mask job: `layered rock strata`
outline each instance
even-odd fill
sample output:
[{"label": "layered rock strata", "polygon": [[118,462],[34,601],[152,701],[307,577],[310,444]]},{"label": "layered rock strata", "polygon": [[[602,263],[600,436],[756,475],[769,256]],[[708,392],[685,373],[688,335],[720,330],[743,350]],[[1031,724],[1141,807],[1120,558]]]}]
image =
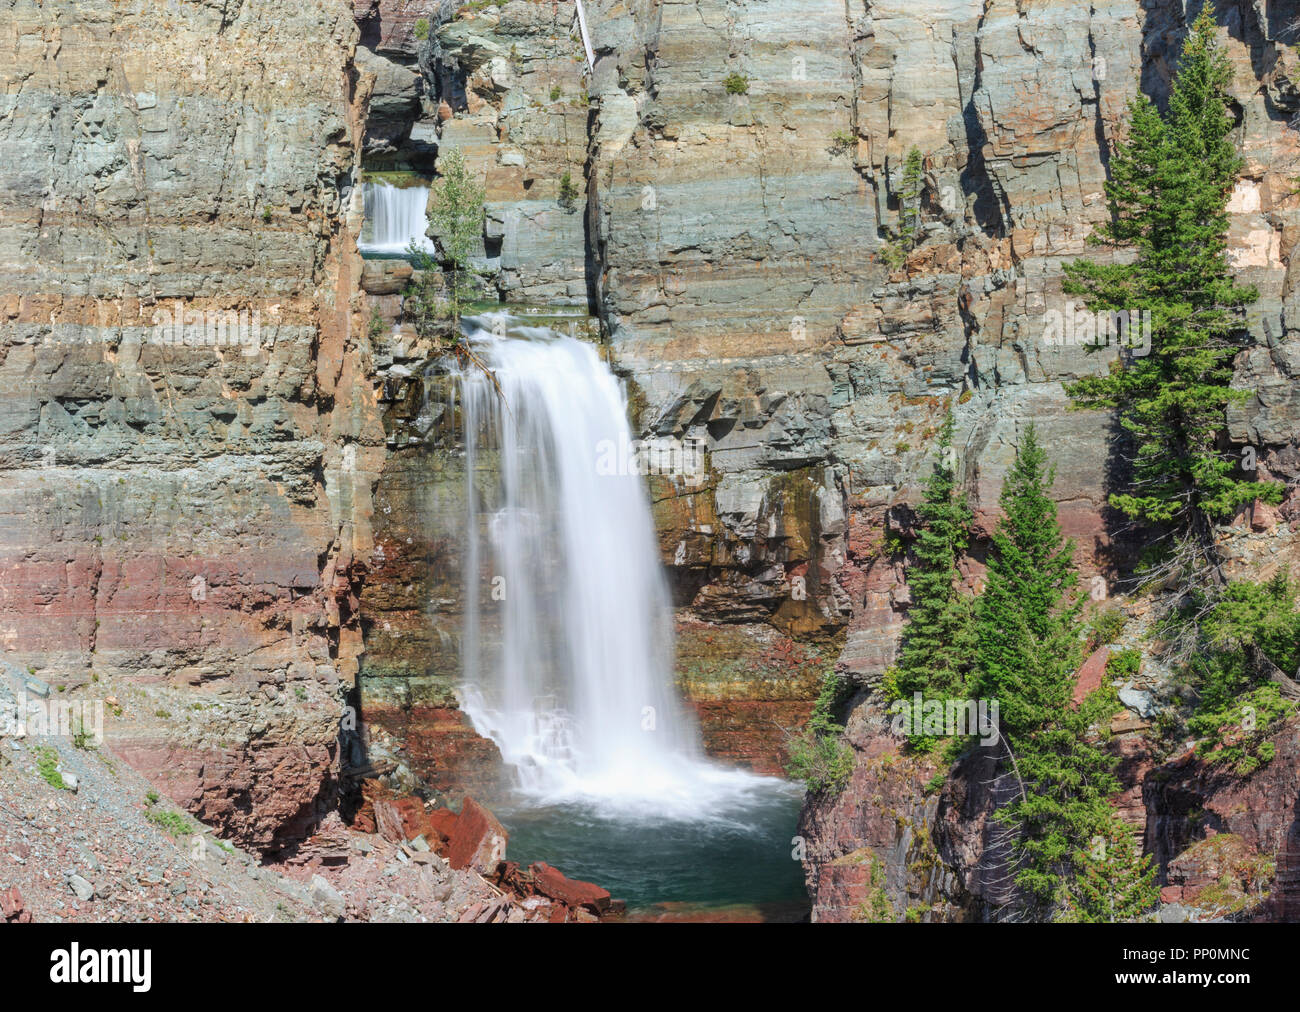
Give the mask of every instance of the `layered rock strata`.
[{"label": "layered rock strata", "polygon": [[383,452],[383,432],[370,388],[368,350],[351,317],[360,264],[342,213],[352,197],[367,95],[353,60],[357,34],[350,10],[325,0],[286,6],[256,0],[230,8],[152,3],[12,4],[3,29],[6,63],[0,137],[9,155],[0,171],[0,388],[0,657],[48,686],[113,699],[106,732],[130,761],[221,832],[268,850],[301,836],[330,804],[337,785],[339,726],[361,648],[356,595],[370,549],[370,487]]}]

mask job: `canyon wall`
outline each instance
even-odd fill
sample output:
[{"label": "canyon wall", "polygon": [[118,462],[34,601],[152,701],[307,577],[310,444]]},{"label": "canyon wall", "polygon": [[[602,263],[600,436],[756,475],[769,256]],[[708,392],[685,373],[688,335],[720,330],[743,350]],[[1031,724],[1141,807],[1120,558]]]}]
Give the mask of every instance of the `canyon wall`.
[{"label": "canyon wall", "polygon": [[17,0],[3,5],[0,203],[0,658],[39,694],[55,691],[109,700],[106,733],[119,753],[219,831],[268,850],[297,839],[333,801],[339,770],[339,724],[361,647],[355,595],[370,547],[370,490],[384,446],[364,337],[351,321],[360,263],[344,216],[354,185],[367,99],[353,61],[357,32],[349,8],[323,0],[287,6],[266,0],[221,5],[97,2],[69,6]]}]

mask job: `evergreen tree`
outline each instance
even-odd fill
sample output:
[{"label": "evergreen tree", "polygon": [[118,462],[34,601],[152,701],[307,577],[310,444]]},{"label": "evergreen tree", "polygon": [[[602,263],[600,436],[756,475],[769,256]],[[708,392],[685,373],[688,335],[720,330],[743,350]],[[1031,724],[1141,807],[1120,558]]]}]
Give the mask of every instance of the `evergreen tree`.
[{"label": "evergreen tree", "polygon": [[[1020,779],[1022,796],[997,816],[1015,830],[1015,881],[1033,902],[1047,912],[1063,909],[1075,894],[1075,880],[1094,870],[1078,857],[1094,839],[1112,835],[1115,813],[1107,798],[1120,788],[1114,774],[1115,760],[1090,739],[1091,728],[1114,712],[1112,689],[1096,693],[1077,710],[1072,704],[1074,677],[1081,657],[1081,596],[1076,593],[1077,577],[1072,564],[1073,544],[1063,538],[1051,492],[1055,474],[1031,424],[1027,427],[1000,495],[1002,518],[992,540],[985,587],[976,607],[974,681],[981,696],[998,699],[1005,763]],[[1117,850],[1112,860],[1133,861]]]},{"label": "evergreen tree", "polygon": [[917,245],[920,223],[920,209],[922,189],[923,157],[919,147],[913,146],[909,151],[905,162],[900,199],[900,241],[903,251],[909,251]]},{"label": "evergreen tree", "polygon": [[1073,566],[1074,543],[1062,540],[1055,503],[1048,494],[1055,478],[1032,422],[1026,429],[1001,491],[1000,504],[1003,516],[992,540],[984,589],[975,608],[975,669],[978,695],[1000,699],[1000,722],[1010,736],[1032,733],[1056,719],[1069,702],[1081,651],[1078,635],[1082,598],[1074,593],[1077,579]]},{"label": "evergreen tree", "polygon": [[1093,719],[1112,710],[1099,699],[1091,706],[1072,710],[1067,702],[1057,714],[1057,719],[1031,734],[1008,738],[1024,788],[1023,797],[996,814],[998,819],[1015,827],[1019,834],[1014,846],[1017,857],[1015,880],[1031,901],[1050,914],[1066,901],[1077,867],[1078,853],[1097,835],[1104,834],[1115,811],[1107,799],[1121,787],[1114,775],[1115,759],[1087,739]]},{"label": "evergreen tree", "polygon": [[1114,813],[1104,831],[1094,837],[1089,846],[1076,854],[1077,873],[1069,889],[1061,919],[1078,922],[1122,922],[1138,920],[1155,906],[1159,898],[1159,887],[1156,881],[1157,869],[1149,856],[1143,856],[1135,842],[1132,828]]},{"label": "evergreen tree", "polygon": [[1117,409],[1137,448],[1131,489],[1110,497],[1111,505],[1137,521],[1170,526],[1197,557],[1179,561],[1221,583],[1211,523],[1230,516],[1243,503],[1258,497],[1276,503],[1280,487],[1234,477],[1235,457],[1218,449],[1227,407],[1251,397],[1251,391],[1230,389],[1234,356],[1244,343],[1242,310],[1257,298],[1255,289],[1234,284],[1226,260],[1227,202],[1242,165],[1230,135],[1235,126],[1226,101],[1232,68],[1215,40],[1215,27],[1208,3],[1194,24],[1182,53],[1167,112],[1163,117],[1144,95],[1131,101],[1129,139],[1117,145],[1110,162],[1111,180],[1105,185],[1113,219],[1100,228],[1093,241],[1133,249],[1137,257],[1130,264],[1095,264],[1080,260],[1067,267],[1066,292],[1086,296],[1089,309],[1151,313],[1150,353],[1122,355],[1106,376],[1085,378],[1067,389],[1081,406]]},{"label": "evergreen tree", "polygon": [[972,653],[971,612],[968,600],[958,590],[957,560],[967,548],[972,517],[968,502],[956,483],[956,454],[952,447],[954,419],[950,411],[943,424],[938,443],[939,454],[918,507],[919,533],[913,546],[914,562],[908,566],[908,582],[912,600],[895,675],[896,692],[907,697],[917,690],[932,697],[965,695],[965,673],[970,667]]}]

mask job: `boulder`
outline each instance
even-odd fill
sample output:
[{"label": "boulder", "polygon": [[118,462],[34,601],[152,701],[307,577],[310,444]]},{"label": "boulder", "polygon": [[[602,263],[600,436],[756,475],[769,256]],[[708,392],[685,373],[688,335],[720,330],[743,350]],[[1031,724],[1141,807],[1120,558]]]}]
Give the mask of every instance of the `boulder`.
[{"label": "boulder", "polygon": [[0,890],[0,920],[9,923],[32,923],[31,911],[26,910],[24,900],[18,888],[14,886],[4,890]]},{"label": "boulder", "polygon": [[376,832],[384,839],[393,843],[402,843],[408,838],[405,830],[406,814],[404,810],[412,799],[398,799],[396,800],[375,800],[374,805],[374,819]]},{"label": "boulder", "polygon": [[312,902],[328,916],[336,919],[343,917],[346,909],[345,900],[341,893],[322,876],[318,874],[312,877],[310,884],[310,894]]},{"label": "boulder", "polygon": [[595,914],[603,913],[610,909],[611,899],[609,892],[593,883],[569,879],[553,867],[543,862],[536,862],[531,868],[535,892],[574,909],[583,908]]},{"label": "boulder", "polygon": [[508,833],[494,815],[467,796],[453,826],[447,846],[446,856],[453,869],[472,868],[484,874],[492,872],[505,854]]},{"label": "boulder", "polygon": [[443,847],[449,842],[458,817],[456,813],[446,808],[439,808],[427,813],[426,832],[430,835],[430,839],[436,839],[437,843]]},{"label": "boulder", "polygon": [[1119,691],[1118,695],[1121,702],[1126,708],[1135,712],[1143,718],[1149,718],[1154,715],[1156,708],[1155,700],[1151,693],[1141,690],[1129,688],[1124,688]]},{"label": "boulder", "polygon": [[1281,521],[1280,513],[1274,506],[1256,498],[1250,510],[1250,525],[1252,530],[1256,532],[1265,532],[1270,530]]},{"label": "boulder", "polygon": [[82,876],[74,874],[70,878],[68,883],[70,888],[81,901],[88,902],[93,899],[95,891],[94,886]]},{"label": "boulder", "polygon": [[1079,706],[1088,695],[1100,687],[1105,676],[1110,650],[1109,646],[1101,646],[1091,654],[1080,668],[1076,676],[1072,702],[1075,707]]}]

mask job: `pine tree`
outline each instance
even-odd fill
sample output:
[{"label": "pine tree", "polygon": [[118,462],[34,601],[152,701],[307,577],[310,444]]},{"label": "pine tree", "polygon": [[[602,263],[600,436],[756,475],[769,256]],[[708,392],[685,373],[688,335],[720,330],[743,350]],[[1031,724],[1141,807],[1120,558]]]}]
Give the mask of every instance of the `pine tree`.
[{"label": "pine tree", "polygon": [[957,561],[967,548],[972,517],[968,502],[956,483],[956,455],[952,445],[955,421],[950,411],[941,430],[938,443],[939,457],[925,485],[922,501],[917,508],[919,533],[913,547],[914,561],[908,568],[908,581],[912,602],[895,675],[898,694],[908,697],[917,690],[933,698],[964,696],[965,674],[970,666],[972,654],[971,611],[968,599],[959,592]]},{"label": "pine tree", "polygon": [[900,243],[904,251],[911,251],[917,244],[920,225],[920,208],[922,191],[923,157],[919,147],[913,146],[909,151],[905,163],[900,198]]},{"label": "pine tree", "polygon": [[1015,830],[1015,881],[1033,903],[1050,913],[1068,903],[1074,879],[1085,872],[1077,856],[1094,838],[1110,833],[1115,811],[1106,799],[1120,788],[1114,774],[1115,760],[1089,738],[1092,725],[1109,717],[1114,708],[1106,692],[1096,694],[1077,709],[1072,706],[1074,676],[1079,664],[1082,599],[1072,561],[1074,546],[1062,536],[1055,503],[1049,495],[1056,475],[1031,423],[1022,437],[999,499],[1003,515],[990,545],[985,587],[976,605],[974,682],[980,696],[998,700],[1004,764],[1020,778],[1022,796],[997,816]]},{"label": "pine tree", "polygon": [[1131,489],[1110,496],[1111,505],[1137,521],[1170,526],[1196,558],[1178,563],[1222,583],[1211,525],[1254,498],[1277,502],[1281,487],[1234,477],[1235,457],[1218,449],[1227,407],[1253,396],[1251,391],[1230,389],[1235,354],[1243,345],[1242,309],[1257,298],[1257,292],[1232,281],[1227,262],[1228,199],[1243,164],[1230,137],[1234,126],[1226,101],[1232,68],[1215,40],[1215,27],[1208,3],[1194,24],[1182,53],[1167,112],[1163,117],[1144,95],[1131,102],[1129,139],[1117,145],[1110,162],[1112,179],[1105,185],[1113,219],[1101,227],[1093,241],[1136,251],[1130,264],[1095,264],[1080,260],[1067,267],[1067,293],[1085,295],[1089,309],[1151,313],[1151,347],[1146,355],[1124,354],[1106,376],[1085,378],[1067,389],[1081,406],[1117,409],[1136,446]]},{"label": "pine tree", "polygon": [[1005,479],[999,502],[1003,516],[991,542],[985,586],[975,609],[975,670],[979,695],[1000,700],[1000,722],[1007,735],[1029,734],[1056,719],[1070,699],[1081,650],[1078,635],[1082,598],[1074,593],[1078,581],[1073,566],[1073,543],[1063,540],[1055,503],[1048,494],[1056,478],[1031,422],[1017,448],[1015,460]]},{"label": "pine tree", "polygon": [[1024,795],[1013,804],[997,813],[998,819],[1015,827],[1019,834],[1014,847],[1017,857],[1015,880],[1030,900],[1049,914],[1060,908],[1069,894],[1070,883],[1077,873],[1077,854],[1094,837],[1105,832],[1114,811],[1108,800],[1121,787],[1114,775],[1115,760],[1088,738],[1092,716],[1104,711],[1099,705],[1073,710],[1066,703],[1053,722],[1028,735],[1008,736],[1018,771],[1024,785]]},{"label": "pine tree", "polygon": [[1115,813],[1102,833],[1097,834],[1088,845],[1074,856],[1077,872],[1069,888],[1061,920],[1080,922],[1125,922],[1138,920],[1155,906],[1159,899],[1159,887],[1156,881],[1157,870],[1150,857],[1142,855],[1135,842],[1132,829]]}]

